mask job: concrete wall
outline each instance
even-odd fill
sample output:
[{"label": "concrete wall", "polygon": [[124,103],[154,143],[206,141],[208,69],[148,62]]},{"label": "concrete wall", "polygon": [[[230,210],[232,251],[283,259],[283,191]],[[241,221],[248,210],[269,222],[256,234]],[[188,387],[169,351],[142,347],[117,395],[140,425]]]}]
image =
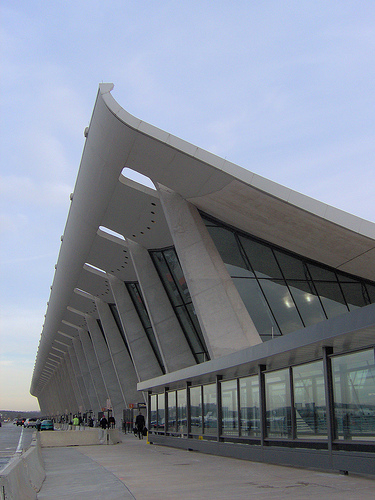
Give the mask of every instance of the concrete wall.
[{"label": "concrete wall", "polygon": [[100,428],[84,428],[84,430],[76,429],[78,430],[57,431],[53,432],[49,431],[44,431],[40,433],[40,437],[41,447],[77,446],[84,446],[106,444],[116,444],[120,442],[118,429],[108,429],[104,430]]},{"label": "concrete wall", "polygon": [[46,475],[44,470],[44,466],[41,453],[41,446],[39,440],[34,438],[30,447],[25,453],[11,461],[0,474],[0,490],[3,498],[10,500],[32,500],[37,499],[37,493],[41,488]]}]

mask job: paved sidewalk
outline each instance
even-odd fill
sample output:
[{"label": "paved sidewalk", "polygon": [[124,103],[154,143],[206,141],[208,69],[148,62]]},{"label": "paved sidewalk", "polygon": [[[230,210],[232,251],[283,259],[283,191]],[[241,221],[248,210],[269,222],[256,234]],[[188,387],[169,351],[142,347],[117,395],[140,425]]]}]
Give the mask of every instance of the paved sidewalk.
[{"label": "paved sidewalk", "polygon": [[122,443],[110,446],[84,446],[65,448],[49,448],[42,451],[46,466],[47,477],[37,499],[59,500],[75,498],[97,500],[106,499],[167,500],[171,499],[188,500],[252,499],[263,500],[303,500],[320,498],[326,500],[375,500],[375,479],[353,475],[345,476],[336,474],[257,463],[147,444],[146,439],[138,440],[132,435],[121,435]]}]

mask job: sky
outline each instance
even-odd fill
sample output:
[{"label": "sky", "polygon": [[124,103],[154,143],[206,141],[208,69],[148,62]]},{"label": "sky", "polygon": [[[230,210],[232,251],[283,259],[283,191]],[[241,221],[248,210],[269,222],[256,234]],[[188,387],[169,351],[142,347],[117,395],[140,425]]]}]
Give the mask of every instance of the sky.
[{"label": "sky", "polygon": [[0,118],[0,410],[38,410],[38,401],[28,393],[59,249],[84,144],[84,129],[89,123],[100,82],[112,82],[115,86],[112,94],[122,107],[138,118],[280,184],[368,220],[375,221],[374,187],[375,183],[375,1],[366,0],[359,2],[340,0],[227,0],[136,0],[87,0],[56,2],[49,0],[2,0],[0,14],[1,43]]}]

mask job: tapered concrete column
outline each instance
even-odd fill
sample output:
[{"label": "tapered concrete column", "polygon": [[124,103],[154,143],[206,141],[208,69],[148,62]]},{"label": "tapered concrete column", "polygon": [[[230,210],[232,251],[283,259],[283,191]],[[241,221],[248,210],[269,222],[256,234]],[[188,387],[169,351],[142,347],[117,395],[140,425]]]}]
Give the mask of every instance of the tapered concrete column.
[{"label": "tapered concrete column", "polygon": [[109,351],[117,378],[119,384],[127,407],[131,403],[144,402],[142,394],[137,392],[136,385],[138,381],[133,363],[123,338],[118,328],[108,304],[97,298],[96,297],[95,301],[106,339]]},{"label": "tapered concrete column", "polygon": [[74,376],[78,385],[82,400],[82,403],[84,407],[84,411],[92,409],[92,405],[88,396],[87,390],[83,380],[83,377],[79,365],[75,351],[73,346],[68,347],[68,351],[67,355],[69,356],[70,362]]},{"label": "tapered concrete column", "polygon": [[156,184],[164,212],[174,243],[208,350],[212,359],[217,358],[262,342],[253,322],[202,220],[196,207],[189,203],[176,193],[166,187]]},{"label": "tapered concrete column", "polygon": [[143,297],[149,316],[158,344],[161,355],[167,372],[171,372],[197,364],[179,323],[163,286],[154,265],[148,252],[145,248],[131,240],[127,240],[128,247],[130,251],[132,260],[142,292]]},{"label": "tapered concrete column", "polygon": [[59,374],[56,370],[49,388],[49,394],[52,400],[53,394],[57,396],[55,400],[56,404],[52,406],[53,414],[59,414],[64,413],[66,408],[69,410],[69,403]]},{"label": "tapered concrete column", "polygon": [[65,362],[63,361],[58,369],[58,374],[60,381],[60,386],[64,389],[69,410],[73,413],[78,413],[78,404],[76,400],[72,384],[71,383],[70,376],[67,370]]},{"label": "tapered concrete column", "polygon": [[67,356],[67,351],[63,350],[53,347],[53,354],[51,351],[50,356],[54,359],[59,360],[58,372],[60,379],[62,382],[69,405],[72,409],[71,411],[77,412],[80,404],[82,406],[81,397],[74,374],[72,374],[72,370],[70,364],[70,360]]},{"label": "tapered concrete column", "polygon": [[68,351],[65,355],[65,371],[68,373],[73,391],[77,404],[78,408],[78,411],[82,413],[84,412],[86,407],[83,400],[76,376],[71,363],[70,357]]},{"label": "tapered concrete column", "polygon": [[108,348],[101,330],[96,320],[91,315],[85,315],[85,319],[90,332],[92,342],[98,362],[112,407],[115,418],[119,421],[122,417],[126,404],[124,396],[116,374],[112,360]]},{"label": "tapered concrete column", "polygon": [[82,379],[87,392],[90,403],[90,409],[96,412],[101,411],[102,406],[99,400],[97,392],[92,377],[80,339],[74,338],[72,341],[74,351],[76,355],[78,364],[82,375]]},{"label": "tapered concrete column", "polygon": [[115,300],[117,309],[129,349],[139,381],[147,380],[159,376],[163,374],[158,361],[131,299],[125,284],[114,276],[107,275],[111,290]]},{"label": "tapered concrete column", "polygon": [[91,376],[98,398],[100,409],[106,406],[106,402],[109,397],[103,378],[92,342],[87,331],[80,329],[78,331],[81,342],[87,363]]}]

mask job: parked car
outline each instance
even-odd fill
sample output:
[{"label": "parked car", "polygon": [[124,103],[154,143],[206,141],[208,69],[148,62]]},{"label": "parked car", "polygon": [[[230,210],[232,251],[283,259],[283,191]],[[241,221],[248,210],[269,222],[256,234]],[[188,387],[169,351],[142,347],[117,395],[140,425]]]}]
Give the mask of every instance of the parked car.
[{"label": "parked car", "polygon": [[54,425],[52,420],[48,420],[46,419],[41,422],[41,431],[44,430],[54,430]]},{"label": "parked car", "polygon": [[36,418],[28,418],[24,423],[24,427],[27,428],[32,427],[36,427]]}]

